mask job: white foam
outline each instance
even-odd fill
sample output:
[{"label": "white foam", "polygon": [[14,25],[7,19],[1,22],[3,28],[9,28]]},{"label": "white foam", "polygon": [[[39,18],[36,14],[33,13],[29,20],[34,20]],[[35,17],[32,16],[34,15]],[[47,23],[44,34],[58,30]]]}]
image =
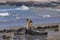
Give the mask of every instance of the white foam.
[{"label": "white foam", "polygon": [[57,9],[47,8],[49,10],[60,11],[60,9]]},{"label": "white foam", "polygon": [[27,6],[23,5],[21,7],[22,10],[28,10],[29,8]]},{"label": "white foam", "polygon": [[6,12],[2,12],[4,13],[0,13],[0,16],[8,16],[10,15]]},{"label": "white foam", "polygon": [[29,10],[29,8],[27,6],[23,5],[20,7],[15,9],[18,10]]},{"label": "white foam", "polygon": [[16,17],[16,19],[20,19],[20,17]]},{"label": "white foam", "polygon": [[39,14],[37,15],[44,17],[42,18],[46,18],[53,17],[51,15],[47,14]]},{"label": "white foam", "polygon": [[51,17],[51,15],[43,15],[44,18]]},{"label": "white foam", "polygon": [[60,11],[60,9],[56,9],[56,11]]},{"label": "white foam", "polygon": [[13,9],[0,9],[0,11],[11,11],[15,9]]},{"label": "white foam", "polygon": [[19,10],[29,10],[29,7],[22,5],[21,7],[15,8],[11,9],[13,8],[7,9],[0,9],[0,11],[8,11]]}]

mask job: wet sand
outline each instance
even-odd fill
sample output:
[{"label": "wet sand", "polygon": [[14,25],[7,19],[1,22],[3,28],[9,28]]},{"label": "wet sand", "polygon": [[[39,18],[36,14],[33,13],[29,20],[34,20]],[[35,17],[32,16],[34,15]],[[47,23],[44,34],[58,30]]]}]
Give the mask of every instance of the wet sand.
[{"label": "wet sand", "polygon": [[[39,25],[38,26],[42,27],[47,26],[59,25],[59,31],[52,31],[54,30],[48,31],[48,35],[41,35],[43,36],[39,35],[32,35],[28,37],[28,40],[60,40],[60,23],[52,23],[50,24],[45,24]],[[34,24],[34,26],[35,26],[35,25]],[[36,25],[36,26],[37,26],[37,25]]]},{"label": "wet sand", "polygon": [[56,32],[49,32],[48,35],[47,39],[50,40],[60,40],[60,31]]},{"label": "wet sand", "polygon": [[[47,35],[17,35],[18,39],[19,40],[20,37],[20,40],[60,40],[60,23],[51,23],[51,24],[40,24],[40,25],[37,25],[36,26],[34,25],[34,27],[40,26],[38,27],[51,26],[51,25],[59,25],[59,31],[53,31],[52,29],[51,31],[48,31],[48,34]],[[16,36],[13,34],[13,32],[10,33],[0,33],[0,36],[2,36],[2,35],[12,36],[11,40],[13,40],[14,37]],[[16,27],[16,28],[15,27],[11,27],[10,29],[16,29],[16,30],[19,29],[19,27]],[[16,28],[18,28],[16,29]],[[2,39],[2,40],[4,40]],[[21,27],[20,27],[21,28]],[[7,34],[8,34],[8,35]],[[1,39],[1,38],[0,38]],[[17,39],[16,40],[17,40]]]}]

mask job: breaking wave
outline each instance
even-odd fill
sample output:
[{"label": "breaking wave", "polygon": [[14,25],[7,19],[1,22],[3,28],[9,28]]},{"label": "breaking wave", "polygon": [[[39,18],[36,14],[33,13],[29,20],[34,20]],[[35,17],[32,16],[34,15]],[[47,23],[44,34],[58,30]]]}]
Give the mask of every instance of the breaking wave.
[{"label": "breaking wave", "polygon": [[46,18],[53,17],[51,15],[47,14],[40,14],[38,15],[44,18]]},{"label": "breaking wave", "polygon": [[44,19],[45,18],[51,17],[51,15],[43,15]]},{"label": "breaking wave", "polygon": [[20,19],[20,17],[16,17],[16,19]]},{"label": "breaking wave", "polygon": [[2,12],[4,13],[0,13],[0,16],[9,16],[9,13],[7,12]]},{"label": "breaking wave", "polygon": [[8,11],[19,10],[29,10],[29,7],[22,5],[21,7],[15,8],[11,9],[13,8],[7,9],[0,9],[0,11]]},{"label": "breaking wave", "polygon": [[57,9],[47,8],[49,10],[60,11],[60,9]]},{"label": "breaking wave", "polygon": [[29,7],[28,7],[24,5],[23,4],[20,8],[16,8],[16,10],[29,10]]}]

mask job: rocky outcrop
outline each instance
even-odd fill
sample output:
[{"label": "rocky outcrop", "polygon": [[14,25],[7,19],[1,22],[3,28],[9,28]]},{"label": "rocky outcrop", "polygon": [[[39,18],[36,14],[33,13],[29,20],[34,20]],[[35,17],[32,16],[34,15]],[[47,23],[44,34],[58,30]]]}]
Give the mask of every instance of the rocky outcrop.
[{"label": "rocky outcrop", "polygon": [[[35,6],[35,7],[54,7],[54,6],[58,6],[55,3],[54,4],[50,2],[44,2],[44,3],[41,3],[41,2],[8,2],[6,3],[7,5],[11,5],[11,6],[16,5],[16,6],[26,5],[26,6]],[[54,5],[55,4],[55,5]]]},{"label": "rocky outcrop", "polygon": [[60,5],[60,2],[52,2],[54,1],[50,2],[42,2],[38,1],[40,2],[36,1],[30,1],[28,2],[9,2],[1,3],[0,1],[0,5],[6,5],[15,6],[19,6],[23,5],[30,6],[41,7],[54,7]]}]

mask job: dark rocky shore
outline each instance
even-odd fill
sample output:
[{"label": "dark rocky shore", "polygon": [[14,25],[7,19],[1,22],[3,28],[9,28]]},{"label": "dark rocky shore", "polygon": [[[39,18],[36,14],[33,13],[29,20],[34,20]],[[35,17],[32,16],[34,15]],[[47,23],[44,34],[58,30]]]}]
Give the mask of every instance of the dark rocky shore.
[{"label": "dark rocky shore", "polygon": [[44,3],[40,2],[7,2],[5,3],[0,3],[0,5],[6,5],[15,6],[19,6],[23,5],[30,6],[41,7],[55,7],[60,5],[60,2],[42,2]]}]

